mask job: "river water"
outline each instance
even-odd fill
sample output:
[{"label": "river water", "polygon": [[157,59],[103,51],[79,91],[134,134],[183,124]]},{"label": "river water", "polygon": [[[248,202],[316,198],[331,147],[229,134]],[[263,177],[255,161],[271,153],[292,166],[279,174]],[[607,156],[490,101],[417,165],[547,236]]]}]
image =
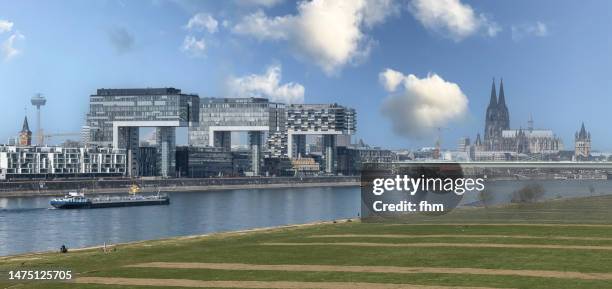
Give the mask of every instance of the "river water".
[{"label": "river water", "polygon": [[58,250],[63,243],[69,248],[74,248],[115,243],[238,230],[293,224],[300,224],[318,221],[357,217],[360,207],[360,187],[326,187],[322,188],[255,189],[196,192],[170,192],[171,202],[170,206],[156,206],[69,210],[50,209],[48,197],[0,198],[0,256],[31,252]]},{"label": "river water", "polygon": [[[49,197],[0,198],[0,256],[31,252],[58,250],[63,243],[69,248],[75,248],[114,243],[239,230],[358,217],[361,207],[360,187],[324,187],[320,188],[298,188],[231,190],[198,192],[170,192],[171,204],[167,206],[156,206],[69,210],[52,209],[49,205]],[[502,204],[511,202],[513,193],[528,184],[536,182],[546,190],[542,199],[570,198],[612,194],[612,183],[607,180],[545,180],[541,181],[493,181],[486,185],[492,196],[491,204]],[[478,193],[470,192],[463,196],[460,205],[468,205],[478,201]]]}]

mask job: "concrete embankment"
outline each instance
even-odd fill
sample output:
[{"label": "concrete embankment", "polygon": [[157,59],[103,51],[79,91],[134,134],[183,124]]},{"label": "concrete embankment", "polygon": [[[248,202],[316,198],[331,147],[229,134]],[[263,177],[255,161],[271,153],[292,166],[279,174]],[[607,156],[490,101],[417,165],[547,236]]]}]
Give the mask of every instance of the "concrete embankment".
[{"label": "concrete embankment", "polygon": [[159,190],[163,192],[206,191],[215,190],[248,189],[283,188],[303,187],[360,186],[360,177],[348,176],[331,176],[329,177],[266,177],[232,178],[211,178],[193,179],[189,178],[173,179],[129,179],[125,178],[117,179],[76,179],[54,180],[40,180],[5,182],[0,182],[0,197],[48,196],[55,196],[64,195],[67,191],[84,189],[87,193],[103,194],[108,193],[126,193],[130,185],[137,184],[141,187],[143,192],[155,192]]}]

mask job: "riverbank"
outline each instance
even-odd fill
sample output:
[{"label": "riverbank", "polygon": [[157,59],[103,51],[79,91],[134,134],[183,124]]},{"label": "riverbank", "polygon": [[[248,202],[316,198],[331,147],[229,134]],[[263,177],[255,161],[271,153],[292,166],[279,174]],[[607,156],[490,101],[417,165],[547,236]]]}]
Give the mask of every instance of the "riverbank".
[{"label": "riverbank", "polygon": [[127,179],[97,180],[61,180],[20,182],[0,182],[0,197],[25,197],[48,196],[62,196],[71,190],[84,190],[88,193],[103,194],[126,193],[129,187],[135,183],[139,185],[144,193],[151,193],[159,191],[169,193],[177,191],[186,192],[194,192],[218,190],[253,189],[280,188],[334,187],[345,187],[360,186],[360,177],[339,177],[310,177],[296,178],[280,177],[276,178],[272,177],[230,178],[188,179],[139,179],[135,180]]},{"label": "riverbank", "polygon": [[[6,278],[0,278],[0,288],[19,284],[19,288],[73,288],[77,282],[79,288],[121,288],[125,286],[193,288],[267,288],[374,289],[527,288],[539,289],[558,288],[607,288],[612,280],[612,212],[603,209],[612,204],[611,196],[523,205],[522,207],[508,206],[506,214],[498,214],[502,208],[491,211],[488,219],[478,222],[468,215],[475,212],[479,218],[486,208],[465,210],[439,221],[429,221],[410,224],[366,223],[353,220],[238,231],[114,245],[104,252],[101,247],[71,250],[66,254],[55,253],[29,254],[0,258],[0,271],[57,269],[72,270],[74,279],[67,282],[7,282]],[[509,214],[519,216],[528,212],[550,217],[541,221],[534,221],[531,215],[522,219],[506,219]],[[593,210],[600,218],[595,224],[591,218],[582,219],[576,211]],[[570,212],[572,220],[563,218]]]},{"label": "riverbank", "polygon": [[[269,232],[314,226],[351,222],[357,222],[361,221],[357,218],[355,219],[344,219],[329,221],[320,221],[309,223],[257,228],[224,232],[219,232],[176,237],[159,239],[157,240],[148,240],[108,244],[103,244],[78,248],[72,248],[68,251],[72,253],[81,252],[85,252],[95,250],[103,250],[105,247],[110,250],[120,248],[128,248],[144,246],[145,247],[160,245],[166,243],[173,243],[199,239],[203,238],[222,237],[234,237],[254,233]],[[49,251],[45,252],[36,252],[12,255],[4,256],[0,256],[0,262],[4,261],[23,260],[36,260],[40,256],[45,256],[54,255],[59,252],[53,251]]]}]

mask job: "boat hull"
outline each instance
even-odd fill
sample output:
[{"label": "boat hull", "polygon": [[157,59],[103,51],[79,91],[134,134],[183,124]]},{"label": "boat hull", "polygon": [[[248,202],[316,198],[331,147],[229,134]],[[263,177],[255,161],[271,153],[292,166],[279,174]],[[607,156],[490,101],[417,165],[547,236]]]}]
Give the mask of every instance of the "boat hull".
[{"label": "boat hull", "polygon": [[58,209],[90,209],[101,208],[122,207],[143,206],[166,205],[170,204],[169,198],[162,198],[158,199],[129,200],[108,201],[90,202],[81,202],[59,201],[54,201],[50,202],[51,206],[52,206]]}]

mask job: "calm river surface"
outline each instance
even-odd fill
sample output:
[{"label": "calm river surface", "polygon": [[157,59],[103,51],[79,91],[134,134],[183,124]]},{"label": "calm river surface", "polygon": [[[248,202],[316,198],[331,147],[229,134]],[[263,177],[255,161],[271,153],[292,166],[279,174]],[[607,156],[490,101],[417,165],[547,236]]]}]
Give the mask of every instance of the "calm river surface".
[{"label": "calm river surface", "polygon": [[[71,210],[50,209],[48,197],[0,198],[0,256],[31,252],[58,250],[63,243],[69,248],[74,248],[115,243],[238,230],[357,217],[361,208],[360,187],[324,187],[318,188],[257,189],[196,192],[170,192],[171,202],[170,206],[156,206]],[[612,183],[607,180],[546,180],[542,181],[496,181],[487,183],[487,188],[492,194],[492,204],[509,203],[514,192],[531,183],[539,183],[545,191],[543,199],[568,198],[612,194]],[[461,205],[470,204],[478,201],[478,193],[470,192],[462,196]]]},{"label": "calm river surface", "polygon": [[99,245],[105,243],[114,243],[237,230],[293,224],[300,224],[318,221],[357,217],[360,207],[360,187],[325,187],[317,188],[262,189],[195,192],[172,192],[170,206],[156,206],[71,210],[50,209],[48,197],[0,198],[0,256],[31,252],[58,250],[63,243],[69,248]]}]

